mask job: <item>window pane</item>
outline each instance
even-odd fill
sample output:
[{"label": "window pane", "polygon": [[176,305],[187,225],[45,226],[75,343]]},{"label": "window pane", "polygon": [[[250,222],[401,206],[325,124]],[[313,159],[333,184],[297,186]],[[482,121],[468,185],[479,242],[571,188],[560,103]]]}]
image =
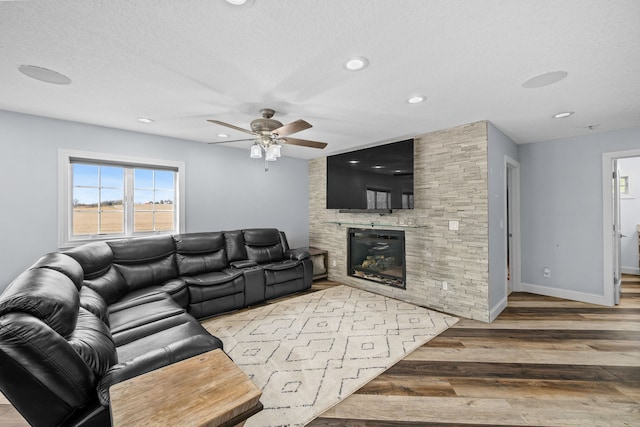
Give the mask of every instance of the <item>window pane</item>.
[{"label": "window pane", "polygon": [[120,167],[105,166],[101,166],[101,187],[120,188],[124,188],[124,168]]},{"label": "window pane", "polygon": [[134,169],[134,189],[153,189],[153,171],[149,169]]},{"label": "window pane", "polygon": [[135,210],[154,210],[154,192],[150,190],[135,190],[134,195],[134,205]]},{"label": "window pane", "polygon": [[90,208],[82,207],[80,208],[74,208],[72,217],[73,233],[75,235],[83,235],[98,234],[98,219],[99,217],[97,208]]},{"label": "window pane", "polygon": [[174,212],[156,212],[155,217],[155,231],[170,231],[174,230]]},{"label": "window pane", "polygon": [[383,209],[388,208],[387,201],[387,199],[388,193],[384,192],[377,192],[376,197],[376,208],[381,209]]},{"label": "window pane", "polygon": [[159,191],[161,190],[155,192],[155,198],[156,204],[155,206],[156,210],[173,210],[174,202],[174,196],[173,191]]},{"label": "window pane", "polygon": [[123,209],[123,189],[103,189],[101,193],[101,207],[111,206],[116,207],[119,209]]},{"label": "window pane", "polygon": [[81,188],[73,187],[73,207],[92,207],[97,208],[99,200],[99,192],[98,188]]},{"label": "window pane", "polygon": [[115,233],[124,233],[124,213],[121,211],[115,210],[110,207],[108,207],[102,211],[100,217],[100,233],[106,233],[110,234]]},{"label": "window pane", "polygon": [[174,177],[175,173],[173,171],[155,170],[155,188],[161,190],[169,190],[173,191],[175,187],[174,182]]},{"label": "window pane", "polygon": [[99,183],[98,176],[99,167],[96,165],[91,165],[75,163],[72,166],[72,177],[74,186],[88,186],[97,187]]},{"label": "window pane", "polygon": [[154,230],[153,221],[153,212],[134,212],[134,232],[139,232],[152,231]]},{"label": "window pane", "polygon": [[370,209],[375,209],[375,192],[371,190],[367,190],[366,192],[367,198],[367,208]]}]

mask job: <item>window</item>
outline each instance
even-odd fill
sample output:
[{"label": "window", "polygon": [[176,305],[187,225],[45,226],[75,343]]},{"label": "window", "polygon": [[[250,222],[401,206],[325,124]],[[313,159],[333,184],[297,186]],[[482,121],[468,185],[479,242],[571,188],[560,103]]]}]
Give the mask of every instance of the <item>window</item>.
[{"label": "window", "polygon": [[629,194],[629,176],[621,176],[619,180],[620,188],[620,194],[627,195]]},{"label": "window", "polygon": [[59,202],[60,218],[59,242],[62,247],[93,240],[108,239],[149,234],[184,232],[184,228],[180,220],[183,216],[182,189],[184,164],[180,162],[153,161],[117,156],[61,150],[59,162],[60,176],[60,198]]},{"label": "window", "polygon": [[368,188],[366,191],[367,199],[367,209],[390,209],[391,203],[391,193],[390,191],[371,189]]},{"label": "window", "polygon": [[413,209],[414,207],[414,196],[413,192],[403,192],[402,195],[402,208],[405,209]]}]

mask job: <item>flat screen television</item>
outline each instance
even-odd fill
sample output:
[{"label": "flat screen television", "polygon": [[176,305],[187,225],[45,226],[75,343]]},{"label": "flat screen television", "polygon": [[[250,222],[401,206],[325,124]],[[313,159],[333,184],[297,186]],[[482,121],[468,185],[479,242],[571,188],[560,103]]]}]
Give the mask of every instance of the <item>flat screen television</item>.
[{"label": "flat screen television", "polygon": [[399,209],[413,209],[414,203],[413,197],[414,187],[413,173],[414,147],[413,139],[401,141],[330,156],[327,157],[327,209],[337,209],[345,211],[388,212]]}]

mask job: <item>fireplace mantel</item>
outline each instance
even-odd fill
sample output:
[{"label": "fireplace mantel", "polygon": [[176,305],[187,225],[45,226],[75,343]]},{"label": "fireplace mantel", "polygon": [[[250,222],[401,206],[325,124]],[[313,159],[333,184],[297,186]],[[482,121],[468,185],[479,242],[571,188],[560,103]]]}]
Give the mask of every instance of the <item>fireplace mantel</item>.
[{"label": "fireplace mantel", "polygon": [[[329,224],[348,227],[354,226],[363,227],[385,227],[408,228],[424,228],[429,227],[425,225],[407,224],[401,224],[366,222],[334,221],[328,221],[324,224]],[[406,220],[409,222],[412,220]]]}]

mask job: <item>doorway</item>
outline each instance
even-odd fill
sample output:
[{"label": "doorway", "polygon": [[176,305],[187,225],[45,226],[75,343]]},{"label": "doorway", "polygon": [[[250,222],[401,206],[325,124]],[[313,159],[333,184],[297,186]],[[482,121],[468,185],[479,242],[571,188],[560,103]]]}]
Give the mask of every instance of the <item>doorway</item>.
[{"label": "doorway", "polygon": [[[630,150],[618,152],[603,153],[602,162],[603,178],[602,182],[603,206],[603,241],[604,303],[611,306],[619,303],[621,292],[622,270],[622,239],[633,234],[628,232],[624,233],[621,227],[621,221],[623,206],[621,202],[621,192],[619,168],[619,162],[624,159],[640,157],[640,150]],[[630,188],[632,183],[626,182],[626,186]]]}]

